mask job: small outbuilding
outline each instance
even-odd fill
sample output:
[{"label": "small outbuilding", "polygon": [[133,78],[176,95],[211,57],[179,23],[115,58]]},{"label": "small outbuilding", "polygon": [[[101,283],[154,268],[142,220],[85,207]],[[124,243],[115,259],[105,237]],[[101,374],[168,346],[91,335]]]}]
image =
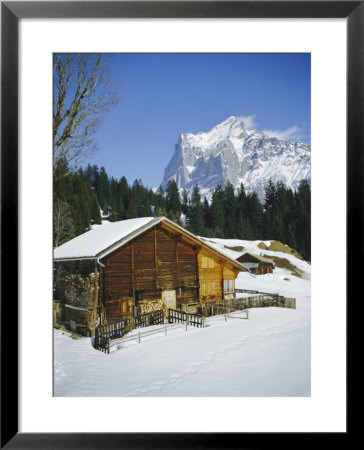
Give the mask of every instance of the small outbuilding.
[{"label": "small outbuilding", "polygon": [[272,273],[274,268],[273,262],[269,259],[262,256],[246,252],[239,257],[238,256],[237,261],[243,264],[250,272],[258,275],[263,274]]},{"label": "small outbuilding", "polygon": [[89,231],[56,248],[54,252],[54,302],[63,307],[63,315],[57,310],[57,317],[68,329],[84,335],[91,335],[98,324],[109,323],[156,311],[172,309],[187,308],[191,305],[203,305],[205,302],[235,297],[235,279],[240,271],[248,271],[241,263],[220,252],[188,231],[164,217],[146,217],[104,224]]}]

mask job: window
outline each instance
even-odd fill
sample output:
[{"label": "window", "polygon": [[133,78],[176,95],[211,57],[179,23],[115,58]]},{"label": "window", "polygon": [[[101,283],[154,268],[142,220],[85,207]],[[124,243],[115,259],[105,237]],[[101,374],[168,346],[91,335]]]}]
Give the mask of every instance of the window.
[{"label": "window", "polygon": [[204,256],[202,256],[201,259],[201,268],[214,268],[214,260],[211,258]]},{"label": "window", "polygon": [[201,291],[201,295],[217,295],[216,282],[212,282],[210,281],[208,282],[201,282],[200,287]]},{"label": "window", "polygon": [[224,292],[234,292],[234,281],[232,280],[224,280],[223,282]]}]

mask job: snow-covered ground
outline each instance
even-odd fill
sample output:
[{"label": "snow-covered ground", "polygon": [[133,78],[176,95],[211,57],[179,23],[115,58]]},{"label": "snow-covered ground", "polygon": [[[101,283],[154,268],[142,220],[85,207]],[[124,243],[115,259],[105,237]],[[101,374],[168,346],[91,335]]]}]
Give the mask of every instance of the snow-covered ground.
[{"label": "snow-covered ground", "polygon": [[[91,338],[72,339],[69,333],[54,329],[54,396],[105,396],[171,397],[258,396],[270,397],[295,396],[310,396],[311,387],[310,374],[311,370],[310,355],[310,265],[290,255],[279,253],[281,257],[287,258],[303,271],[302,278],[294,277],[289,270],[276,268],[273,274],[255,276],[241,272],[236,281],[236,287],[275,293],[296,299],[297,309],[273,308],[251,308],[248,320],[242,318],[245,314],[236,312],[226,322],[224,316],[217,316],[206,319],[207,328],[188,327],[187,332],[183,325],[170,329],[166,337],[162,332],[143,337],[140,345],[136,338],[124,343],[117,349],[115,345],[110,356],[92,348]],[[247,241],[214,240],[221,251],[223,245],[247,247]],[[257,250],[256,243],[250,242],[250,251]],[[131,336],[136,335],[142,329],[132,331]],[[231,250],[225,250],[230,256],[234,256]]]}]

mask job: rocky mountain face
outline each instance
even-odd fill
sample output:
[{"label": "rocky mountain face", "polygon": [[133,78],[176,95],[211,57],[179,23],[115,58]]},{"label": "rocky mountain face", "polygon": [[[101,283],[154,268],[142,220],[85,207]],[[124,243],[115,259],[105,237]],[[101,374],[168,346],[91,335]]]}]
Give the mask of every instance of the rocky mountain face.
[{"label": "rocky mountain face", "polygon": [[288,188],[296,189],[303,178],[311,183],[311,146],[306,144],[283,141],[257,130],[248,130],[242,119],[232,116],[223,122],[217,125],[208,132],[202,132],[197,134],[187,133],[181,134],[172,157],[165,170],[162,185],[164,189],[168,181],[174,179],[181,190],[186,189],[190,195],[196,183],[200,188],[201,196],[206,196],[209,200],[215,187],[220,184],[224,187],[229,180],[236,189],[243,183],[246,190],[250,192],[256,191],[259,197],[263,201],[265,187],[269,180],[273,182],[283,181]]}]

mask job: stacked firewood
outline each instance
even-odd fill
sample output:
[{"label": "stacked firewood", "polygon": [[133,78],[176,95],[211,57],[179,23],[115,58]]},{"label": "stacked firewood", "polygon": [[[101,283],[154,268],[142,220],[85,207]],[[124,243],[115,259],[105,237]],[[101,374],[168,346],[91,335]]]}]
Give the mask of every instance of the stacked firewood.
[{"label": "stacked firewood", "polygon": [[160,300],[145,300],[139,301],[137,308],[137,311],[139,315],[144,314],[163,309],[163,305],[162,300],[158,299]]},{"label": "stacked firewood", "polygon": [[66,276],[66,284],[65,295],[67,300],[69,304],[76,306],[93,306],[94,303],[97,302],[97,291],[98,273],[92,273],[88,276],[83,277],[79,274],[74,274]]}]

